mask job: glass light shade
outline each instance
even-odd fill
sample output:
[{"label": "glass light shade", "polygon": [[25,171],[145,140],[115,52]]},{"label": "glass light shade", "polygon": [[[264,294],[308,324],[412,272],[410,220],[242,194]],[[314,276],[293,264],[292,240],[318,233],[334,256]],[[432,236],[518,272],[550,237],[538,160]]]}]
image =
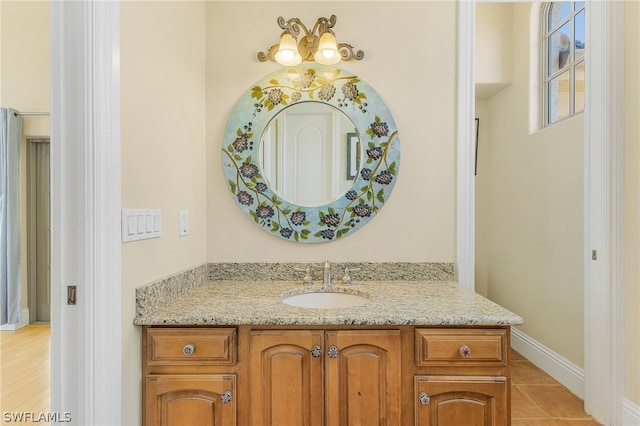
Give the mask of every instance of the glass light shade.
[{"label": "glass light shade", "polygon": [[275,57],[276,61],[282,65],[287,66],[293,66],[297,65],[302,62],[302,58],[298,50],[296,41],[291,34],[285,33],[281,38],[278,51],[276,52]]},{"label": "glass light shade", "polygon": [[334,35],[329,32],[325,32],[320,38],[318,45],[318,48],[314,56],[315,61],[321,64],[328,65],[332,65],[340,62],[341,58],[340,53],[337,48],[337,43]]}]

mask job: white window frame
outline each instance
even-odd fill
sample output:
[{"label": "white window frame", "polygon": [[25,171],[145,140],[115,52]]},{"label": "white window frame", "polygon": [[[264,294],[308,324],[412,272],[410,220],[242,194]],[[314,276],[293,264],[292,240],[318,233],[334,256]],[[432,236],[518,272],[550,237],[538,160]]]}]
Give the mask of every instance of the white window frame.
[{"label": "white window frame", "polygon": [[[542,82],[541,88],[542,94],[542,128],[547,127],[560,122],[584,112],[584,107],[580,110],[576,112],[575,103],[576,88],[575,69],[581,63],[585,63],[586,52],[581,58],[575,60],[575,17],[584,10],[586,15],[586,1],[580,8],[575,8],[575,2],[571,1],[566,2],[571,4],[571,11],[569,15],[558,23],[553,28],[549,29],[548,25],[550,12],[553,5],[557,3],[564,3],[565,1],[560,1],[558,2],[549,2],[544,5],[541,17],[542,58],[541,59],[542,68],[541,72]],[[559,118],[554,121],[550,121],[550,104],[549,83],[554,79],[568,71],[570,75],[569,80],[569,112],[567,116]],[[570,23],[570,33],[572,34],[568,59],[564,66],[553,73],[549,75],[549,41],[552,35],[568,23]],[[586,25],[586,16],[585,17],[585,27]]]}]

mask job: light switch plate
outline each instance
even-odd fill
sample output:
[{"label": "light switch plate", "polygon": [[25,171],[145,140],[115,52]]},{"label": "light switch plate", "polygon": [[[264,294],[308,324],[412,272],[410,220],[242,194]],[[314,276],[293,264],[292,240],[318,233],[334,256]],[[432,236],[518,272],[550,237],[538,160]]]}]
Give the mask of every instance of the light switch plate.
[{"label": "light switch plate", "polygon": [[161,209],[122,209],[121,214],[121,241],[126,242],[135,241],[153,238],[158,238],[162,235],[161,230]]}]

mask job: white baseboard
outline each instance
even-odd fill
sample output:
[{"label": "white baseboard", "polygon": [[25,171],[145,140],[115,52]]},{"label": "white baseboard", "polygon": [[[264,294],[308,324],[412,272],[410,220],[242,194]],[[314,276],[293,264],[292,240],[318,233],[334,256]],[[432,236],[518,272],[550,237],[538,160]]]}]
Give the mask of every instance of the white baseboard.
[{"label": "white baseboard", "polygon": [[0,331],[14,331],[23,327],[24,327],[29,324],[29,309],[27,308],[23,308],[21,312],[21,322],[17,324],[7,324],[0,326]]},{"label": "white baseboard", "polygon": [[524,333],[512,327],[511,332],[511,344],[514,349],[555,379],[577,396],[584,400],[585,379],[584,381],[584,370],[580,368],[534,339],[528,336]]},{"label": "white baseboard", "polygon": [[625,399],[622,406],[622,426],[640,426],[640,406],[633,403],[627,399]]}]

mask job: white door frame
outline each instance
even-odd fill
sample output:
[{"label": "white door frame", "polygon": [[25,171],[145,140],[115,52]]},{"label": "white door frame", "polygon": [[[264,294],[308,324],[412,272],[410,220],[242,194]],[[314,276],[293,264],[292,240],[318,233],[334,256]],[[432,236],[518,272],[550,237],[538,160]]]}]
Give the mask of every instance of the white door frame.
[{"label": "white door frame", "polygon": [[457,217],[456,236],[457,240],[456,279],[461,285],[473,290],[475,289],[475,178],[474,174],[475,160],[475,48],[476,9],[475,0],[458,2],[457,85],[457,132],[456,136],[457,146]]},{"label": "white door frame", "polygon": [[[120,192],[119,17],[119,3],[96,0],[51,2],[51,201],[52,243],[51,354],[51,409],[63,423],[69,415],[72,421],[60,424],[90,425],[121,425],[121,323]],[[76,306],[67,305],[67,286],[76,286]]]},{"label": "white door frame", "polygon": [[[584,189],[584,254],[585,410],[606,425],[620,425],[624,395],[624,288],[623,275],[624,137],[624,1],[589,1],[587,9],[586,62],[585,134]],[[463,285],[473,288],[474,258],[474,210],[473,180],[469,157],[475,147],[472,131],[475,100],[474,86],[468,83],[474,81],[475,31],[475,0],[466,0],[458,2],[458,115],[457,120],[458,140],[458,256],[458,278]],[[513,3],[516,1],[494,0],[477,0],[489,3]],[[597,250],[597,260],[592,260],[592,250]]]},{"label": "white door frame", "polygon": [[[52,411],[71,413],[74,424],[117,424],[121,422],[121,331],[120,316],[121,296],[119,224],[120,196],[119,39],[119,3],[88,0],[84,2],[51,2],[52,146],[52,331],[51,361],[52,371]],[[623,382],[622,253],[623,98],[622,93],[624,3],[592,1],[587,14],[587,47],[588,62],[587,109],[585,113],[585,257],[591,258],[591,250],[598,250],[598,261],[585,260],[585,404],[588,411],[604,423],[618,424]],[[474,200],[472,162],[474,157],[473,128],[474,110],[475,0],[458,2],[458,86],[457,133],[458,162],[457,253],[458,279],[463,285],[473,289],[474,257]],[[77,306],[66,305],[66,287],[77,285]]]},{"label": "white door frame", "polygon": [[592,1],[587,4],[586,39],[585,127],[585,216],[584,274],[585,280],[584,298],[585,360],[585,409],[599,421],[609,425],[620,425],[622,420],[622,406],[624,398],[624,283],[623,279],[624,267],[623,239],[624,223],[623,213],[624,201],[624,1]]}]

